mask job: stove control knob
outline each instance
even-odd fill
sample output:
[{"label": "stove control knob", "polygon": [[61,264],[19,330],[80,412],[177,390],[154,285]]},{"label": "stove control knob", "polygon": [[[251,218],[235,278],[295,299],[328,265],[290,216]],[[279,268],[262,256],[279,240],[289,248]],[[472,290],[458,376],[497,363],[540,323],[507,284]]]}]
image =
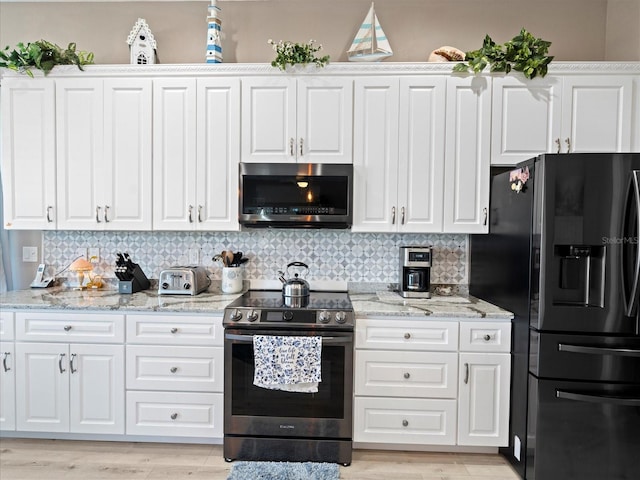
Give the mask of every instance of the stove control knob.
[{"label": "stove control knob", "polygon": [[258,318],[258,314],[255,310],[251,310],[248,314],[247,316],[247,320],[250,322],[253,322],[257,320]]},{"label": "stove control knob", "polygon": [[320,311],[318,318],[319,322],[324,324],[329,323],[331,319],[331,315],[330,312],[326,311],[322,311],[321,313]]},{"label": "stove control knob", "polygon": [[237,322],[238,321],[242,318],[242,312],[237,309],[235,309],[230,315],[230,319],[233,321]]},{"label": "stove control knob", "polygon": [[283,314],[283,320],[285,321],[289,321],[293,319],[293,312],[291,311],[284,311]]},{"label": "stove control knob", "polygon": [[165,282],[163,283],[162,284],[162,289],[166,289],[165,290],[169,288],[169,284]]},{"label": "stove control knob", "polygon": [[337,312],[335,316],[335,319],[338,324],[343,324],[346,322],[347,316],[345,312],[339,311],[341,312]]},{"label": "stove control knob", "polygon": [[184,290],[189,290],[191,287],[190,283],[186,282],[183,286]]}]

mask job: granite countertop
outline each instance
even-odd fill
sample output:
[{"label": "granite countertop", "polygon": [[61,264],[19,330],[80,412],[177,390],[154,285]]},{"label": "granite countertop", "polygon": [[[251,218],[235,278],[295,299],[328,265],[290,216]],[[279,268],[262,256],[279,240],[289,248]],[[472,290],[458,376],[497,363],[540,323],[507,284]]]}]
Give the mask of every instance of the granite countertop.
[{"label": "granite countertop", "polygon": [[[0,295],[0,308],[20,310],[29,309],[38,310],[47,309],[84,310],[132,312],[221,313],[227,305],[241,294],[223,294],[218,291],[207,291],[195,296],[158,295],[156,290],[148,290],[132,294],[121,294],[116,290],[87,290],[81,291],[58,287],[43,289],[29,289],[8,292]],[[435,295],[430,299],[406,299],[391,291],[362,292],[358,290],[354,291],[350,289],[349,294],[358,317],[372,317],[397,316],[410,318],[427,316],[508,320],[513,317],[512,313],[477,298],[463,294],[444,296]]]}]

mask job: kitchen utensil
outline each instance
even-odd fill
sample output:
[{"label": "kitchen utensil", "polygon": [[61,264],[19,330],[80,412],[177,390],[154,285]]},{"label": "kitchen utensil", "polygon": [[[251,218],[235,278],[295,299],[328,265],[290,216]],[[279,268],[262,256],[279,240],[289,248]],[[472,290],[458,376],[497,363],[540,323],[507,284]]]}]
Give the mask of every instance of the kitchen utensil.
[{"label": "kitchen utensil", "polygon": [[[309,283],[296,272],[293,277],[285,278],[285,272],[278,271],[280,281],[283,283],[282,293],[285,306],[295,308],[305,307],[308,303],[310,290]],[[289,276],[289,267],[301,267],[305,269],[305,274],[308,273],[309,266],[304,263],[295,261],[288,264],[286,270],[286,275]]]}]

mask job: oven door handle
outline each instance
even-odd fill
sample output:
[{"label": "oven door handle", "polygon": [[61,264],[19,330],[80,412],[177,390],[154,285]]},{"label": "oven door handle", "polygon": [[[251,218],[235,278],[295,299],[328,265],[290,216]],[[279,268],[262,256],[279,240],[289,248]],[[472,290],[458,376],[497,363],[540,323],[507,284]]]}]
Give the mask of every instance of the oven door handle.
[{"label": "oven door handle", "polygon": [[632,406],[636,407],[640,406],[640,399],[632,398],[627,398],[613,397],[601,395],[582,394],[560,390],[556,390],[556,397],[561,399],[606,404],[612,404],[624,406]]},{"label": "oven door handle", "polygon": [[[329,336],[321,336],[322,342],[324,344],[345,344],[354,342],[352,336],[341,336],[337,337]],[[239,343],[253,343],[253,335],[245,335],[229,334],[225,334],[225,339],[232,340]],[[309,336],[315,336],[314,334]]]}]

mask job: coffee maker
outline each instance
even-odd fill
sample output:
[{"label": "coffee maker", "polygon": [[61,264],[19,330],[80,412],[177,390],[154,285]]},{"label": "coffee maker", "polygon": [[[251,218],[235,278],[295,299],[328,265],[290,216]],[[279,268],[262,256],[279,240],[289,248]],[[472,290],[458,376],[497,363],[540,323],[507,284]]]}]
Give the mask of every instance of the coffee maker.
[{"label": "coffee maker", "polygon": [[399,288],[399,293],[402,297],[409,298],[430,298],[430,279],[431,257],[431,246],[401,246],[399,250],[400,277]]}]

